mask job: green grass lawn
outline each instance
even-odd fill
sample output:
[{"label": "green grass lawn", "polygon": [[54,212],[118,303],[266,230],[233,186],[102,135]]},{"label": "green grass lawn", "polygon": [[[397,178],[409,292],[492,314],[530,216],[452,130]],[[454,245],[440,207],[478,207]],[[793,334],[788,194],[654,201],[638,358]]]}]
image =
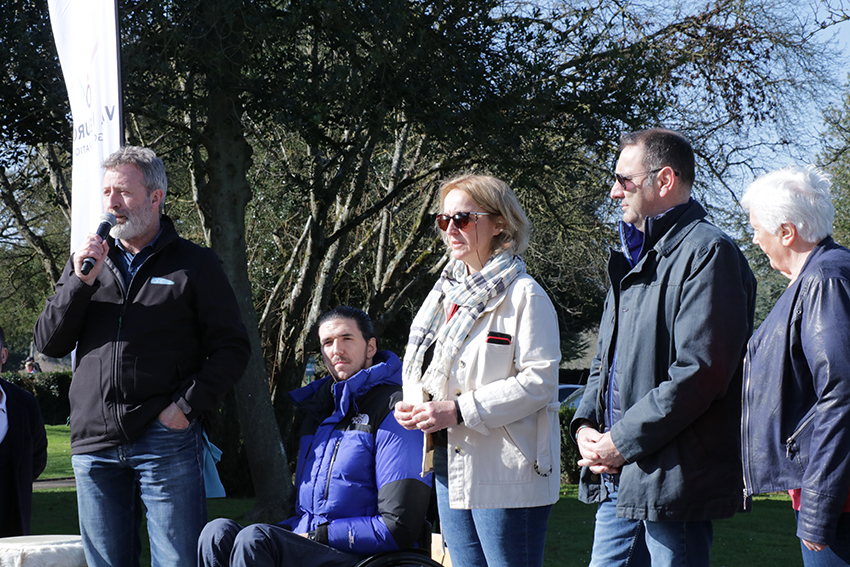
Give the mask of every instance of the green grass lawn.
[{"label": "green grass lawn", "polygon": [[73,472],[71,465],[70,434],[70,427],[66,425],[47,425],[45,428],[47,433],[48,445],[48,459],[45,471],[40,475],[39,479],[73,477]]},{"label": "green grass lawn", "polygon": [[[75,488],[57,488],[59,489],[36,490],[33,495],[33,513],[31,530],[33,535],[50,534],[79,534],[76,492]],[[208,515],[209,519],[224,517],[236,519],[251,510],[254,504],[254,499],[246,498],[226,498],[222,499],[208,499]],[[141,565],[150,566],[150,553],[146,530],[143,523]]]},{"label": "green grass lawn", "polygon": [[[732,518],[715,522],[711,562],[712,567],[801,567],[799,541],[795,536],[795,522],[789,496],[782,494],[755,497],[753,512],[740,514]],[[595,507],[578,502],[576,486],[565,486],[559,503],[554,506],[548,528],[544,563],[544,567],[583,567],[589,563]],[[75,488],[36,490],[33,497],[32,534],[79,534]],[[48,466],[41,478],[52,478],[73,476],[70,464],[69,432],[67,426],[48,426]],[[253,508],[254,499],[225,498],[208,500],[209,518],[225,517],[237,519]],[[147,536],[143,534],[142,566],[150,564]]]},{"label": "green grass lawn", "polygon": [[[714,522],[714,536],[710,565],[714,567],[802,567],[799,541],[795,536],[795,521],[790,499],[787,495],[767,495],[755,497],[752,512],[738,514],[732,518]],[[548,528],[544,561],[544,567],[583,567],[589,563],[592,543],[595,507],[580,503],[577,499],[577,486],[567,486],[562,492],[561,499],[553,508]]]},{"label": "green grass lawn", "polygon": [[[714,541],[711,560],[711,567],[801,567],[799,543],[794,534],[794,518],[788,497],[757,497],[753,512],[738,515],[731,519],[715,522]],[[582,504],[575,499],[576,488],[570,485],[563,493],[561,500],[554,506],[548,529],[544,562],[544,567],[584,567],[589,562],[593,533],[594,507]],[[79,534],[75,489],[68,488],[34,492],[33,534]],[[225,498],[208,500],[209,518],[224,517],[237,519],[253,507],[254,499]],[[142,565],[150,565],[147,536],[143,535]]]}]

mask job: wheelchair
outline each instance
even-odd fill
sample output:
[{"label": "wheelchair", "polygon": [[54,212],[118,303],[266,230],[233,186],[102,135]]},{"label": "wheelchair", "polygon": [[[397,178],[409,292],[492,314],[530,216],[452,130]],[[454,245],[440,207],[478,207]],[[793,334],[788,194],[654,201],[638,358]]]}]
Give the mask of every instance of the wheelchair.
[{"label": "wheelchair", "polygon": [[384,552],[368,557],[357,563],[355,567],[442,567],[441,563],[436,561],[430,557],[431,546],[432,526],[431,522],[426,520],[423,526],[422,531],[417,542],[419,547],[415,548]]},{"label": "wheelchair", "polygon": [[385,552],[366,558],[359,563],[354,567],[441,567],[441,564],[431,558],[426,550],[411,549],[407,550],[402,550]]}]

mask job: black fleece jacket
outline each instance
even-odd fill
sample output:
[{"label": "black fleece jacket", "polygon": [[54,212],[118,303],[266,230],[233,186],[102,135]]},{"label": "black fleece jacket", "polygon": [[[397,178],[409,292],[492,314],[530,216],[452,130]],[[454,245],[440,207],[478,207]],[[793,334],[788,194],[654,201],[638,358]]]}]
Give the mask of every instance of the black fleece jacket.
[{"label": "black fleece jacket", "polygon": [[137,440],[171,402],[175,402],[191,421],[205,411],[215,408],[228,389],[242,377],[250,355],[250,344],[233,291],[215,253],[179,237],[171,220],[163,215],[161,233],[152,255],[143,263],[127,288],[116,265],[120,252],[109,237],[110,252],[94,285],[86,285],[74,274],[73,257],[67,263],[56,289],[36,323],[34,333],[36,348],[47,356],[62,357],[77,347],[74,374],[70,391],[72,455],[87,453]]}]

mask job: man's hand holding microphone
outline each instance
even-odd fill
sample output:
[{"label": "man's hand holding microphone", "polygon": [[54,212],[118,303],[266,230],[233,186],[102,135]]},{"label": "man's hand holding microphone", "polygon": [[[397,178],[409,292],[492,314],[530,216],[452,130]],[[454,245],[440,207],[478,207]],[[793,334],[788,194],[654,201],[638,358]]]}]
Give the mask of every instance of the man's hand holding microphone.
[{"label": "man's hand holding microphone", "polygon": [[103,266],[103,260],[108,252],[109,247],[105,239],[117,222],[116,216],[105,212],[100,219],[100,223],[95,233],[89,233],[83,243],[74,253],[74,270],[78,278],[87,285],[93,285],[96,278]]}]

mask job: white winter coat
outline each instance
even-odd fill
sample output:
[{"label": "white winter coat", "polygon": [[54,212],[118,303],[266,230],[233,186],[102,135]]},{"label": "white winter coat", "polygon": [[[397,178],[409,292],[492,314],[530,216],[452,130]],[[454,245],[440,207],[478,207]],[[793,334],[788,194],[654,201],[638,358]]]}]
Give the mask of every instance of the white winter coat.
[{"label": "white winter coat", "polygon": [[559,331],[554,307],[541,286],[530,275],[522,274],[509,287],[505,293],[489,302],[452,364],[449,382],[449,400],[458,399],[464,423],[448,428],[448,473],[450,506],[455,509],[532,507],[553,504],[558,500],[560,484],[560,430],[558,420],[558,366],[560,359]]}]

